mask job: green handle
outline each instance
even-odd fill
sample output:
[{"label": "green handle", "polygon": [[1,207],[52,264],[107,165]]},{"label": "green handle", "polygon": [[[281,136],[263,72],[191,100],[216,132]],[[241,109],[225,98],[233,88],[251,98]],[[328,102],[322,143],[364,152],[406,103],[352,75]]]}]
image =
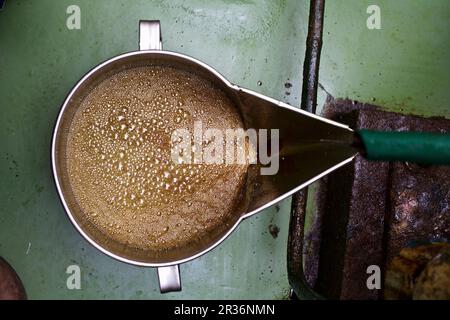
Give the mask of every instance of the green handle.
[{"label": "green handle", "polygon": [[403,161],[414,162],[422,164],[450,165],[450,134],[446,134],[425,132],[390,132],[366,130],[358,130],[358,134],[364,147],[364,156],[370,160],[393,161]]}]

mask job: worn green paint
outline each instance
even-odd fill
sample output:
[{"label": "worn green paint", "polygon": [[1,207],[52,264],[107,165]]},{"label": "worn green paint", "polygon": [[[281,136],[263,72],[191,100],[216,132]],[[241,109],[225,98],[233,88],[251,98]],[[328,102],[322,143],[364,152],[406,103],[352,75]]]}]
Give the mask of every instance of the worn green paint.
[{"label": "worn green paint", "polygon": [[[307,11],[302,3],[295,1],[113,1],[35,0],[31,1],[7,1],[4,10],[0,12],[0,133],[1,137],[0,160],[0,254],[10,262],[21,276],[30,298],[162,298],[286,298],[289,292],[286,270],[286,249],[289,201],[281,203],[278,211],[275,207],[245,221],[222,246],[198,259],[181,266],[183,292],[161,295],[157,288],[156,270],[149,268],[141,268],[118,262],[100,253],[83,240],[69,222],[59,202],[52,180],[50,166],[50,142],[53,124],[64,97],[79,78],[92,67],[111,56],[137,49],[137,28],[139,19],[161,19],[164,48],[193,56],[214,66],[231,81],[293,104],[299,104],[300,73],[303,56],[307,22]],[[67,290],[65,268],[72,264],[80,265],[82,274],[82,290]],[[66,7],[71,4],[78,4],[81,9],[81,30],[71,31],[66,28]],[[276,224],[281,231],[275,240],[268,231],[269,224]],[[285,82],[294,84],[286,96]]]},{"label": "worn green paint", "polygon": [[[326,2],[326,15],[320,76],[320,81],[324,88],[335,97],[346,97],[383,106],[386,110],[429,116],[443,116],[450,117],[449,97],[450,81],[450,42],[448,34],[450,27],[450,2],[445,0],[338,0]],[[369,30],[366,26],[366,21],[369,16],[366,11],[369,4],[379,5],[381,12],[381,30]],[[323,90],[320,96],[323,104],[324,95]]]},{"label": "worn green paint", "polygon": [[[274,207],[245,221],[221,246],[204,256],[182,266],[183,292],[159,295],[155,269],[130,266],[106,257],[87,244],[69,223],[58,200],[51,178],[49,152],[52,127],[61,103],[68,91],[83,74],[101,61],[117,54],[137,49],[137,20],[142,19],[161,19],[164,48],[188,54],[210,64],[233,82],[297,106],[307,30],[308,0],[271,1],[219,0],[206,1],[88,0],[7,0],[5,8],[0,14],[0,202],[0,253],[15,267],[26,287],[30,298],[195,298],[286,298],[289,289],[286,272],[286,247],[289,201],[281,202],[279,211]],[[326,2],[326,16],[320,82],[334,97],[346,97],[378,104],[390,110],[420,114],[448,116],[449,60],[449,2],[445,0],[387,1],[335,0]],[[81,31],[70,31],[65,27],[66,9],[69,4],[79,4],[82,16]],[[65,268],[71,264],[79,264],[82,271],[82,290],[67,290]],[[367,4],[378,4],[382,11],[382,30],[367,30]],[[268,231],[269,224],[277,224],[281,231],[274,240]],[[319,107],[323,104],[325,93],[320,91]],[[285,89],[285,82],[291,83],[293,88]]]}]

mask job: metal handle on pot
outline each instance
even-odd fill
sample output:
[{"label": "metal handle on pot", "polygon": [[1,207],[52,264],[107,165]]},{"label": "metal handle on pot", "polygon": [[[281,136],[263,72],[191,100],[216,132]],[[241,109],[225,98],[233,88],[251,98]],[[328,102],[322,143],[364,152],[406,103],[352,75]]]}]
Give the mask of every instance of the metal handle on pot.
[{"label": "metal handle on pot", "polygon": [[[162,42],[160,24],[160,20],[140,20],[139,23],[139,50],[162,50]],[[181,291],[181,282],[179,270],[179,265],[172,265],[174,266],[159,267],[157,268],[159,284],[161,293],[176,291]]]},{"label": "metal handle on pot", "polygon": [[162,42],[160,26],[160,20],[140,20],[139,23],[139,50],[162,50]]},{"label": "metal handle on pot", "polygon": [[161,293],[176,291],[181,291],[181,283],[179,271],[179,265],[174,265],[172,266],[162,267],[158,267],[157,272],[158,270],[158,277],[160,289]]}]

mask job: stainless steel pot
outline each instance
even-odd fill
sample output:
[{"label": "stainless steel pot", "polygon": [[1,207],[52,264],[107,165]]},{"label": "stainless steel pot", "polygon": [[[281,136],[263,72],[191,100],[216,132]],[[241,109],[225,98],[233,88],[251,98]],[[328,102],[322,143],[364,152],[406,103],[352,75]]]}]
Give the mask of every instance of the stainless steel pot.
[{"label": "stainless steel pot", "polygon": [[[53,172],[57,190],[65,210],[72,223],[84,238],[102,252],[118,260],[135,265],[153,267],[157,267],[161,292],[182,290],[178,265],[196,258],[217,246],[237,227],[242,220],[274,204],[330,172],[351,161],[357,152],[350,147],[353,136],[353,131],[346,126],[303,111],[281,102],[232,84],[213,68],[191,57],[178,53],[162,50],[162,45],[159,21],[140,21],[140,34],[139,51],[130,52],[112,58],[100,64],[88,72],[72,89],[63,104],[57,119],[53,135],[51,156]],[[246,128],[265,129],[279,128],[280,150],[281,156],[278,173],[273,176],[259,175],[254,165],[250,168],[243,199],[231,220],[197,244],[162,253],[139,250],[114,241],[100,232],[85,218],[75,198],[69,183],[66,160],[66,152],[67,138],[72,119],[83,98],[100,82],[111,75],[121,70],[143,65],[167,65],[195,73],[209,80],[225,92],[239,109]]]}]

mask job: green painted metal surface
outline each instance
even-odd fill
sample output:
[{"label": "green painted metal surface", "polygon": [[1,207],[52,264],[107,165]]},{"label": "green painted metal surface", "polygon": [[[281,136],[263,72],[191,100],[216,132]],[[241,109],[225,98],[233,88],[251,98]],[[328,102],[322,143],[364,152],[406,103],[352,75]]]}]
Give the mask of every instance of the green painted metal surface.
[{"label": "green painted metal surface", "polygon": [[[83,74],[100,62],[112,56],[137,49],[138,19],[160,19],[162,24],[163,48],[191,55],[215,67],[231,81],[292,104],[299,104],[299,91],[308,13],[305,3],[294,1],[105,1],[44,0],[24,1],[6,1],[5,9],[0,12],[0,144],[0,254],[10,262],[21,276],[30,298],[161,298],[227,298],[279,299],[288,297],[289,290],[286,267],[286,248],[289,213],[289,200],[281,203],[278,210],[274,207],[245,221],[223,245],[202,257],[181,266],[183,292],[160,295],[155,269],[137,267],[118,262],[100,253],[83,240],[71,225],[60,204],[52,181],[50,165],[50,143],[53,126],[60,106],[69,90]],[[66,286],[66,267],[73,264],[81,266],[82,290],[68,290]],[[81,8],[81,30],[69,30],[66,26],[66,7],[75,3]],[[268,230],[272,223],[281,229],[275,240]],[[293,83],[287,96],[285,82]]]},{"label": "green painted metal surface", "polygon": [[[326,1],[325,20],[320,77],[320,82],[327,91],[336,97],[345,97],[382,106],[391,111],[428,116],[443,116],[450,117],[449,95],[450,81],[450,39],[448,35],[450,28],[450,2],[445,0],[347,0],[343,1]],[[381,16],[381,30],[369,30],[366,25],[366,21],[370,15],[366,12],[369,5],[379,5]],[[325,93],[320,89],[321,104],[323,104]]]},{"label": "green painted metal surface", "polygon": [[[50,142],[53,124],[60,106],[67,92],[86,71],[107,58],[137,48],[137,27],[139,19],[161,19],[164,48],[193,56],[213,66],[233,82],[294,105],[298,106],[309,9],[307,0],[273,1],[223,0],[201,1],[49,0],[7,0],[4,10],[0,12],[0,253],[14,266],[24,283],[30,298],[156,298],[160,299],[175,298],[285,298],[289,290],[286,271],[286,246],[290,201],[286,201],[247,220],[219,247],[206,255],[181,267],[183,292],[159,295],[155,270],[127,265],[106,257],[86,243],[70,224],[57,198],[50,171]],[[343,0],[327,2],[320,82],[327,91],[336,97],[347,97],[380,105],[390,110],[426,115],[449,115],[449,43],[450,3],[446,0],[387,1]],[[80,265],[82,274],[82,290],[67,290],[65,269],[72,264]],[[368,4],[377,4],[381,7],[382,30],[368,30],[366,26]],[[68,30],[66,26],[66,8],[73,4],[79,5],[81,12],[81,30]],[[277,225],[281,231],[275,240],[267,229],[271,223]],[[319,108],[323,103],[326,94],[320,89]],[[286,88],[284,83],[292,83],[292,88]]]},{"label": "green painted metal surface", "polygon": [[[325,20],[319,80],[322,87],[318,92],[318,105],[317,112],[320,113],[328,94],[336,98],[347,98],[380,106],[385,110],[428,117],[435,116],[450,118],[450,39],[448,33],[450,29],[450,0],[338,0],[334,1],[326,0],[325,11]],[[368,29],[366,22],[370,15],[366,12],[369,5],[377,5],[380,9],[381,29]],[[314,184],[309,188],[307,213],[305,225],[307,231],[314,218],[315,206],[314,195],[318,184]]]}]

